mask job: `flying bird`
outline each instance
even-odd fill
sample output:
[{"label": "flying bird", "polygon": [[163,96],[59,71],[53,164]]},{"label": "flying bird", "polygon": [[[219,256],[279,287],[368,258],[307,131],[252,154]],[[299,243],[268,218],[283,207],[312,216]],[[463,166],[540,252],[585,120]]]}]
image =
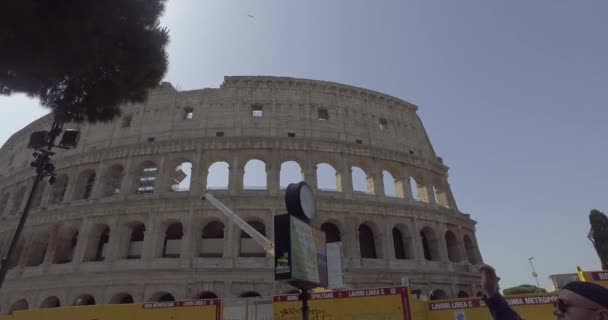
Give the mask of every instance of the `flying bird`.
[{"label": "flying bird", "polygon": [[254,15],[248,14],[249,19],[250,18],[254,18]]}]

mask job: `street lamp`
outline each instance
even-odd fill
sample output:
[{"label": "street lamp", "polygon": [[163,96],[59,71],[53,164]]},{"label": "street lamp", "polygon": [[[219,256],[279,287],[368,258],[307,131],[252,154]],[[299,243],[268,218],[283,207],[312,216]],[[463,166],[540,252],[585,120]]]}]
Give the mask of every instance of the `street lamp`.
[{"label": "street lamp", "polygon": [[541,292],[540,285],[538,279],[538,274],[535,270],[533,263],[533,261],[531,261],[535,258],[533,256],[527,259],[529,260],[531,267],[532,271],[532,275],[535,279],[537,284],[537,291],[540,292]]},{"label": "street lamp", "polygon": [[[79,130],[63,130],[63,121],[55,119],[49,131],[38,131],[31,134],[28,144],[28,148],[36,150],[33,154],[34,160],[30,165],[36,169],[36,175],[25,206],[5,256],[0,260],[0,288],[1,288],[9,268],[9,263],[13,258],[17,243],[21,235],[31,207],[32,201],[38,188],[39,183],[48,176],[48,183],[53,185],[55,181],[55,166],[51,158],[55,153],[50,150],[54,147],[65,149],[75,148],[79,142],[80,134]],[[63,131],[63,134],[59,144],[55,145],[55,140]]]}]

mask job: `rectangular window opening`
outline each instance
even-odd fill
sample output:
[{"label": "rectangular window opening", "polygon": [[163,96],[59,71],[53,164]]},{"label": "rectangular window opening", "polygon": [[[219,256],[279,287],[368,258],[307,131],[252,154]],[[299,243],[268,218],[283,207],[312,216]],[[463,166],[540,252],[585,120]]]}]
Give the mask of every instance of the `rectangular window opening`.
[{"label": "rectangular window opening", "polygon": [[123,117],[122,122],[122,128],[127,128],[131,126],[132,118],[132,116],[131,115],[127,115]]},{"label": "rectangular window opening", "polygon": [[387,130],[388,128],[388,121],[384,118],[380,118],[379,121],[379,126],[380,130]]},{"label": "rectangular window opening", "polygon": [[220,131],[219,131],[217,132],[216,133],[216,137],[223,137],[224,136],[224,132]]},{"label": "rectangular window opening", "polygon": [[329,117],[328,110],[324,108],[319,108],[318,111],[318,120],[329,120]]},{"label": "rectangular window opening", "polygon": [[262,105],[252,105],[252,117],[262,117],[264,116],[263,107]]},{"label": "rectangular window opening", "polygon": [[296,136],[295,132],[288,132],[288,137],[292,137],[290,138],[296,137]]},{"label": "rectangular window opening", "polygon": [[184,108],[184,120],[192,120],[193,118],[193,111],[194,111],[192,107],[188,107]]},{"label": "rectangular window opening", "polygon": [[357,139],[356,142],[358,144],[362,144],[363,143],[361,139]]}]

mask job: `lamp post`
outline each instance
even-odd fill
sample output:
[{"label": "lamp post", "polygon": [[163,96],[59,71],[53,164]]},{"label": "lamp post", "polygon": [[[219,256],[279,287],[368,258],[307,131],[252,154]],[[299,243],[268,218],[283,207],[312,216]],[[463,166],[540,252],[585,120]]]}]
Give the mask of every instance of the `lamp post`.
[{"label": "lamp post", "polygon": [[80,132],[76,130],[67,130],[65,131],[59,144],[55,146],[55,141],[59,135],[63,132],[63,121],[55,119],[49,131],[40,131],[32,133],[27,147],[36,150],[33,154],[34,160],[30,165],[35,168],[36,173],[32,187],[27,198],[27,201],[18,223],[6,254],[0,261],[0,289],[2,286],[9,268],[9,264],[13,257],[18,241],[21,236],[23,229],[28,217],[31,206],[39,184],[44,178],[49,177],[49,184],[54,184],[55,178],[55,167],[51,158],[55,153],[50,150],[54,147],[66,149],[73,148],[79,143]]},{"label": "lamp post", "polygon": [[533,256],[527,259],[529,260],[531,267],[532,271],[532,275],[535,279],[537,284],[537,291],[540,292],[541,292],[540,285],[538,280],[538,276],[537,272],[536,272],[534,267],[533,262],[534,257]]}]

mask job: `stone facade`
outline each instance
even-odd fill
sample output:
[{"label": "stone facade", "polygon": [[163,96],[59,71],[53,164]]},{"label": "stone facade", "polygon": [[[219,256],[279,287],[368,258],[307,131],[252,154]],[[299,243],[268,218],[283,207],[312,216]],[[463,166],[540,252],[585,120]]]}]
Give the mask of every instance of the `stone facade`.
[{"label": "stone facade", "polygon": [[[285,293],[294,289],[273,280],[273,259],[201,197],[206,188],[272,240],[272,216],[285,212],[281,168],[286,161],[299,168],[303,179],[313,187],[319,204],[316,225],[326,231],[330,239],[343,241],[345,260],[345,283],[352,288],[400,285],[405,278],[415,289],[434,291],[436,297],[475,295],[479,279],[474,265],[482,262],[475,235],[475,221],[458,210],[447,180],[448,169],[435,153],[413,104],[373,91],[330,82],[274,77],[226,77],[222,87],[178,92],[170,83],[162,83],[143,104],[124,105],[122,118],[110,123],[72,125],[83,131],[79,147],[56,154],[57,183],[41,187],[17,250],[18,255],[0,293],[0,312],[73,304],[133,302],[204,297],[234,297]],[[50,128],[50,116],[35,121],[11,137],[0,151],[0,247],[5,253],[32,181],[31,150],[25,149],[30,132]],[[266,178],[263,188],[248,188],[243,182],[247,164],[253,158],[264,164],[258,175]],[[225,170],[226,188],[209,188],[207,179],[212,165]],[[190,187],[180,187],[172,180],[183,163],[191,164]],[[335,187],[317,187],[318,170],[322,166],[335,176]],[[354,172],[363,173],[367,189],[353,188]],[[390,184],[391,195],[384,191]]]}]

